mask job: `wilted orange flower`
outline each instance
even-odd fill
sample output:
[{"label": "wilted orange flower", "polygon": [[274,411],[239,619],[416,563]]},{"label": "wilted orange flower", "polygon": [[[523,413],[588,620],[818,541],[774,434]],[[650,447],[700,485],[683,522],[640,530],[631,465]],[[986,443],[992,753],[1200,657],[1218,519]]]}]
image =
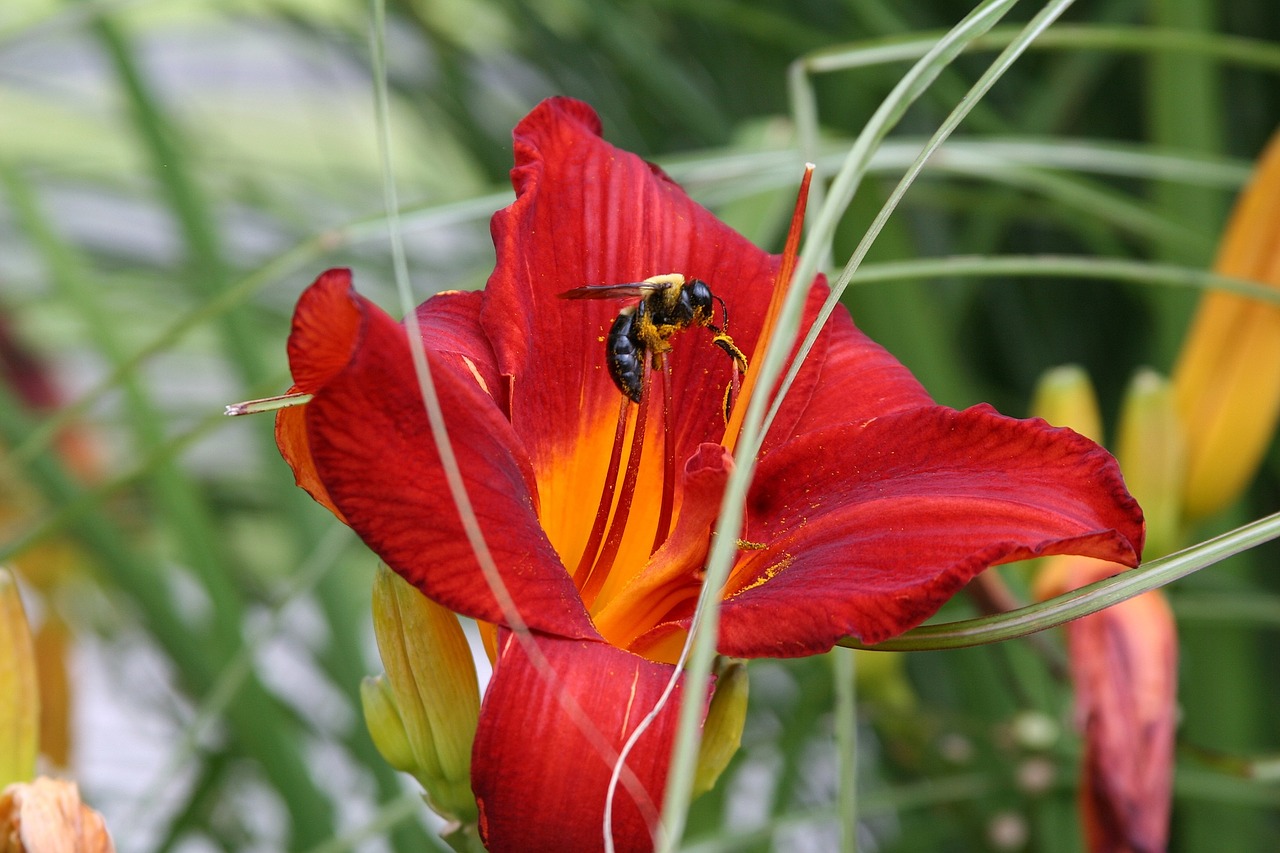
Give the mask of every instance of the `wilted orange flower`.
[{"label": "wilted orange flower", "polygon": [[0,791],[0,853],[113,853],[115,848],[101,815],[81,801],[77,785],[72,782],[41,777],[30,783],[15,783]]}]

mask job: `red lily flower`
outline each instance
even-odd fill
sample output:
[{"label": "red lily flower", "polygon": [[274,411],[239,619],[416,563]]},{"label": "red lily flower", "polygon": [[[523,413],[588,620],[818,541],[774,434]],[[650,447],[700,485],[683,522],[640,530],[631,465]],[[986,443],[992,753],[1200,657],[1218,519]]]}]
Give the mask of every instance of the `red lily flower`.
[{"label": "red lily flower", "polygon": [[[279,444],[302,486],[351,525],[390,566],[442,605],[496,626],[528,625],[527,643],[506,631],[481,711],[471,770],[484,839],[491,849],[599,849],[606,788],[618,751],[668,683],[699,590],[711,532],[732,462],[737,413],[726,429],[723,396],[736,368],[701,327],[678,331],[640,406],[625,400],[606,370],[605,339],[624,301],[556,299],[564,290],[675,273],[707,282],[732,316],[732,337],[749,360],[759,357],[780,260],[752,245],[691,200],[661,171],[603,141],[596,113],[580,102],[554,98],[537,107],[515,130],[515,202],[492,220],[498,263],[484,292],[439,294],[415,314],[431,374],[475,514],[518,619],[487,583],[447,488],[403,327],[351,289],[349,271],[329,270],[302,295],[295,316],[288,352],[296,386],[314,399],[278,415]],[[905,368],[859,332],[843,309],[830,318],[764,444],[746,510],[742,549],[722,596],[720,652],[739,658],[823,653],[845,635],[876,643],[922,622],[979,571],[993,564],[1051,553],[1082,553],[1135,566],[1144,536],[1141,515],[1109,454],[1085,438],[1039,421],[1012,421],[983,406],[961,412],[936,406]],[[672,700],[630,754],[612,820],[617,849],[648,849],[663,791],[678,702]],[[819,279],[808,302],[811,316],[828,290]]]}]

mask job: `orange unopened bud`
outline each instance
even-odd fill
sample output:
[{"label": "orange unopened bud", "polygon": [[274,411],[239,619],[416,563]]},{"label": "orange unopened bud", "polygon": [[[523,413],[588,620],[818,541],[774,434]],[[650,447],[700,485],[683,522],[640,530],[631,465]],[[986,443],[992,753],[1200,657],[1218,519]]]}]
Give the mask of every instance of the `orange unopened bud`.
[{"label": "orange unopened bud", "polygon": [[12,784],[0,791],[0,852],[5,853],[60,853],[67,850],[76,853],[113,853],[114,847],[101,814],[83,804],[75,783],[41,777],[30,783]]},{"label": "orange unopened bud", "polygon": [[38,741],[39,705],[33,642],[16,582],[7,569],[0,568],[0,786],[30,780],[34,775]]},{"label": "orange unopened bud", "polygon": [[1143,508],[1147,532],[1145,553],[1148,558],[1162,556],[1176,550],[1180,543],[1182,490],[1186,468],[1186,451],[1180,420],[1177,416],[1172,387],[1168,380],[1151,370],[1140,370],[1129,385],[1121,413],[1116,445],[1116,455],[1129,490]]},{"label": "orange unopened bud", "polygon": [[[1227,507],[1244,489],[1255,472],[1274,431],[1280,410],[1280,306],[1218,290],[1204,295],[1173,372],[1177,404],[1187,440],[1189,458],[1183,509],[1189,521],[1203,518]],[[1239,199],[1225,232],[1213,270],[1219,273],[1280,286],[1280,135],[1274,137],[1262,156],[1252,180]]]},{"label": "orange unopened bud", "polygon": [[361,688],[366,720],[377,746],[392,765],[413,774],[424,787],[431,807],[443,816],[466,824],[476,819],[476,806],[470,785],[471,752],[479,714],[479,694],[477,678],[470,647],[455,614],[432,601],[385,566],[380,566],[374,582],[373,601],[374,630],[387,677]]},{"label": "orange unopened bud", "polygon": [[1040,378],[1036,387],[1031,410],[1032,415],[1043,419],[1053,426],[1067,427],[1097,442],[1102,440],[1102,422],[1095,393],[1087,372],[1081,367],[1074,365],[1065,365],[1046,371]]},{"label": "orange unopened bud", "polygon": [[748,704],[749,681],[746,662],[722,658],[717,669],[718,673],[715,689],[704,725],[691,796],[696,797],[712,789],[740,746]]},{"label": "orange unopened bud", "polygon": [[[1068,624],[1069,655],[1076,692],[1076,721],[1084,736],[1085,751],[1080,792],[1082,811],[1090,850],[1161,850],[1166,848],[1171,799],[1176,708],[1177,639],[1172,614],[1163,595],[1157,589]],[[1073,588],[1107,577],[1123,567],[1087,558],[1076,558],[1072,580]]]}]

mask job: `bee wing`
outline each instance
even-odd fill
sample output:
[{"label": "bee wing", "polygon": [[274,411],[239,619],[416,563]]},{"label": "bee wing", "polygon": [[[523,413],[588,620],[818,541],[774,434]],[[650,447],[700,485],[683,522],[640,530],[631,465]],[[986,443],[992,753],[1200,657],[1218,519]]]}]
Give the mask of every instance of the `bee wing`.
[{"label": "bee wing", "polygon": [[633,297],[643,297],[669,286],[668,284],[649,282],[620,283],[619,284],[587,285],[560,292],[559,297],[567,299],[615,299]]}]

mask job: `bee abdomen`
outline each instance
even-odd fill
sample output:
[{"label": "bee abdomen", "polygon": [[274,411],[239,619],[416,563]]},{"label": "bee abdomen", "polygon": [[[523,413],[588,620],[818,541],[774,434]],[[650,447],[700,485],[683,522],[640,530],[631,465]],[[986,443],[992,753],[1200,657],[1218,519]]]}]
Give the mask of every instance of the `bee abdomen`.
[{"label": "bee abdomen", "polygon": [[634,338],[635,326],[635,310],[624,310],[613,322],[607,340],[607,365],[610,375],[618,389],[631,400],[638,404],[642,398],[643,348]]}]

